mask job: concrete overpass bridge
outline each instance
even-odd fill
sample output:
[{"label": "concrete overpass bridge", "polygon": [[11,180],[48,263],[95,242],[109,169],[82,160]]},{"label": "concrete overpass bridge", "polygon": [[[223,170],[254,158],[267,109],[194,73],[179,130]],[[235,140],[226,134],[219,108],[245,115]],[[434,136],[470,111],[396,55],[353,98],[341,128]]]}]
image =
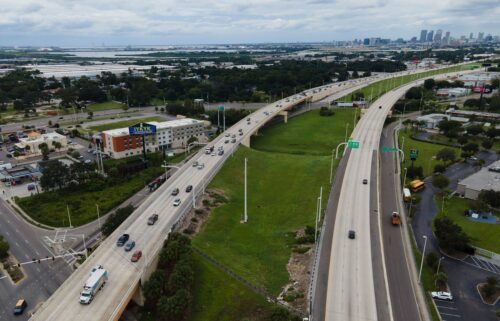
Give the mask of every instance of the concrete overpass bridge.
[{"label": "concrete overpass bridge", "polygon": [[[200,151],[177,171],[157,190],[153,193],[107,238],[50,298],[39,307],[30,320],[37,321],[91,321],[100,320],[105,321],[118,320],[129,301],[133,299],[139,304],[144,303],[140,288],[156,268],[158,260],[158,254],[169,233],[182,223],[186,215],[195,206],[198,198],[226,161],[237,149],[240,144],[249,146],[251,136],[270,120],[277,116],[283,116],[287,120],[288,110],[301,103],[319,101],[330,96],[341,97],[385,77],[375,76],[366,78],[331,84],[311,89],[268,105],[249,115],[250,122],[244,119],[234,125],[212,141],[207,146],[224,147],[225,153],[221,156],[207,155]],[[79,294],[93,266],[101,264],[108,270],[108,281],[90,305],[80,305]],[[122,233],[126,233],[137,243],[135,248],[143,251],[143,258],[137,263],[130,262],[130,253],[116,247],[115,242]],[[152,226],[147,225],[147,218],[155,213],[159,215],[159,220]],[[236,136],[236,143],[224,144],[226,133]],[[194,162],[204,163],[205,167],[201,170],[192,166]],[[172,201],[176,198],[181,198],[181,205],[175,208]],[[172,197],[171,190],[179,187],[180,194]],[[184,192],[187,185],[193,185],[192,193]],[[239,135],[240,128],[244,134]],[[404,71],[399,75],[409,73]],[[391,77],[398,75],[392,73]]]}]

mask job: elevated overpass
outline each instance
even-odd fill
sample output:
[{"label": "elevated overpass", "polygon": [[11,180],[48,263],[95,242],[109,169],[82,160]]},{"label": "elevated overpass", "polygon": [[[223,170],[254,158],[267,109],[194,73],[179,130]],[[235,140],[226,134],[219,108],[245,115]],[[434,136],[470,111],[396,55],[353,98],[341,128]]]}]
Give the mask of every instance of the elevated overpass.
[{"label": "elevated overpass", "polygon": [[[268,105],[249,115],[250,123],[245,118],[227,130],[206,146],[223,147],[225,152],[222,156],[207,155],[200,151],[174,174],[160,188],[150,195],[118,229],[104,241],[49,299],[39,307],[30,320],[43,321],[73,321],[118,320],[129,301],[133,299],[140,304],[144,303],[140,287],[157,267],[158,254],[169,233],[182,221],[187,213],[195,204],[196,198],[203,193],[206,187],[227,160],[237,149],[239,144],[250,145],[250,136],[267,122],[278,115],[286,115],[287,110],[306,101],[318,101],[333,95],[341,97],[385,77],[376,76],[327,85],[308,90]],[[90,305],[80,305],[79,294],[93,266],[101,264],[108,270],[109,280]],[[137,263],[130,262],[130,254],[115,246],[116,239],[123,233],[127,233],[136,243],[136,249],[142,250],[143,258]],[[154,213],[159,214],[159,219],[154,226],[147,226],[147,218]],[[225,134],[236,135],[236,143],[225,144]],[[192,166],[195,160],[205,165],[202,170]],[[175,198],[181,198],[181,205],[175,208],[172,203]],[[172,197],[171,190],[179,187],[180,194]],[[193,185],[192,193],[184,192],[187,185]],[[409,73],[403,72],[389,75],[392,77]],[[238,135],[241,128],[243,135]]]}]

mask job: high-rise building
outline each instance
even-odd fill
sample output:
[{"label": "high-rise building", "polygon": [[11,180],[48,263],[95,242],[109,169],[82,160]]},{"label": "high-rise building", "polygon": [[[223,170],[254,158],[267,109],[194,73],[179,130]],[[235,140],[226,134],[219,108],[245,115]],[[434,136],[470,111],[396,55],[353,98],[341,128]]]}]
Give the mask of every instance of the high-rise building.
[{"label": "high-rise building", "polygon": [[469,39],[474,39],[474,33],[471,32],[469,36]]},{"label": "high-rise building", "polygon": [[368,46],[370,43],[370,39],[368,38],[364,38],[363,43],[363,45]]},{"label": "high-rise building", "polygon": [[448,30],[445,34],[445,36],[443,40],[444,45],[445,44],[449,44],[450,42],[450,33]]},{"label": "high-rise building", "polygon": [[440,29],[439,28],[436,32],[436,33],[434,37],[434,42],[439,43],[441,42],[442,38],[442,30]]},{"label": "high-rise building", "polygon": [[420,37],[420,42],[425,42],[427,37],[427,31],[428,30],[425,29],[421,30]]},{"label": "high-rise building", "polygon": [[479,32],[478,35],[478,41],[482,41],[484,36],[484,32]]},{"label": "high-rise building", "polygon": [[432,42],[433,40],[434,32],[435,31],[431,30],[427,33],[427,42]]}]

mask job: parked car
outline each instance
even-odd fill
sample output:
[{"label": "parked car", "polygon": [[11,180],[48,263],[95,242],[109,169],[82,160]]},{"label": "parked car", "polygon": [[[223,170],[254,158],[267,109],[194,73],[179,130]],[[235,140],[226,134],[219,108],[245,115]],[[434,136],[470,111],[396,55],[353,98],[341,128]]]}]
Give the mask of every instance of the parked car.
[{"label": "parked car", "polygon": [[158,219],[158,214],[152,214],[148,219],[148,223],[146,224],[150,225],[154,225],[155,223]]},{"label": "parked car", "polygon": [[174,206],[176,207],[180,205],[181,203],[181,202],[180,198],[176,198],[173,203]]},{"label": "parked car", "polygon": [[127,251],[127,252],[132,250],[135,246],[135,241],[130,241],[125,245],[124,250]]},{"label": "parked car", "polygon": [[131,258],[131,262],[138,262],[142,256],[142,251],[140,250],[136,250],[133,254]]},{"label": "parked car", "polygon": [[21,315],[23,313],[27,306],[27,304],[26,300],[22,299],[19,299],[16,304],[14,310],[14,315]]},{"label": "parked car", "polygon": [[442,300],[451,301],[453,300],[453,296],[448,292],[439,291],[437,292],[431,292],[432,298]]},{"label": "parked car", "polygon": [[28,191],[36,190],[34,189],[36,188],[35,184],[28,184],[27,187]]},{"label": "parked car", "polygon": [[187,192],[191,192],[193,187],[191,186],[193,185],[189,185],[187,186],[185,191]]},{"label": "parked car", "polygon": [[117,246],[121,247],[122,245],[123,247],[128,240],[129,240],[130,236],[129,234],[124,234],[121,236],[120,237],[117,242]]},{"label": "parked car", "polygon": [[179,194],[179,190],[180,189],[176,188],[172,190],[171,195],[174,196],[178,195]]}]

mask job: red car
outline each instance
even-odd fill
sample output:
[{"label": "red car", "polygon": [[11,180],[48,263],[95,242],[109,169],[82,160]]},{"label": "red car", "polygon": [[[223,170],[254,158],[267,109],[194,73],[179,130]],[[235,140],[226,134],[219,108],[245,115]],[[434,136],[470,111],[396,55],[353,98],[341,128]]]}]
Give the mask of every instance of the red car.
[{"label": "red car", "polygon": [[133,254],[131,258],[132,263],[133,262],[135,262],[139,261],[139,260],[142,256],[142,251],[140,250],[136,250]]}]

